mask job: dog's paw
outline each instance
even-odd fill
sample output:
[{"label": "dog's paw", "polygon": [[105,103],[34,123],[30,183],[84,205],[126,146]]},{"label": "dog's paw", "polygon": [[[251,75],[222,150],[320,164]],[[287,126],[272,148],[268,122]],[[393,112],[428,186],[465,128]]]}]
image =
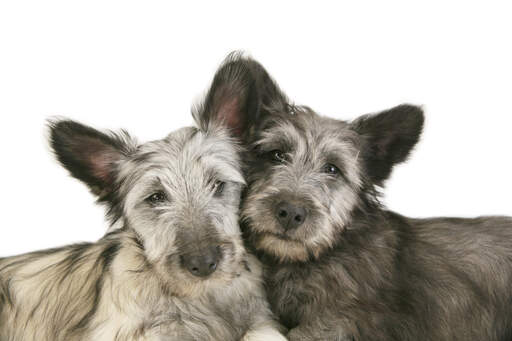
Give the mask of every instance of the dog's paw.
[{"label": "dog's paw", "polygon": [[315,339],[310,336],[304,334],[300,329],[296,328],[294,328],[289,331],[287,335],[287,339],[291,341],[314,341]]},{"label": "dog's paw", "polygon": [[266,327],[254,330],[247,333],[241,341],[287,341],[287,338],[280,333],[277,329],[270,327]]},{"label": "dog's paw", "polygon": [[315,335],[310,331],[305,331],[298,328],[294,328],[289,331],[286,338],[290,341],[355,341],[354,338],[343,333],[338,334],[320,335]]}]

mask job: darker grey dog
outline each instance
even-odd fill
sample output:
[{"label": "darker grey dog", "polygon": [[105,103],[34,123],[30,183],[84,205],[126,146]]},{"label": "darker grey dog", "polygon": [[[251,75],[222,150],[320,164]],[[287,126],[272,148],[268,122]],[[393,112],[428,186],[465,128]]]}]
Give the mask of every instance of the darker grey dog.
[{"label": "darker grey dog", "polygon": [[290,330],[288,336],[292,340],[512,340],[512,219],[506,217],[413,219],[388,211],[379,203],[377,190],[389,176],[395,164],[405,161],[419,139],[425,117],[419,106],[403,105],[375,114],[362,116],[351,123],[320,116],[309,108],[291,105],[261,65],[249,58],[233,55],[219,68],[209,95],[209,104],[221,110],[211,111],[220,114],[247,146],[245,157],[248,188],[244,198],[243,212],[248,243],[256,250],[266,266],[264,277],[273,310]]}]

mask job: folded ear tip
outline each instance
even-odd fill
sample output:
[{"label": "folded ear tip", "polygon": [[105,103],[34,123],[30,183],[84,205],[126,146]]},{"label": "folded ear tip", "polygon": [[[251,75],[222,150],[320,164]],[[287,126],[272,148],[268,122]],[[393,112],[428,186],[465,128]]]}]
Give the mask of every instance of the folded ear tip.
[{"label": "folded ear tip", "polygon": [[48,138],[53,149],[55,149],[55,147],[58,141],[62,136],[69,128],[68,129],[69,124],[69,120],[65,119],[57,118],[51,118],[47,120]]},{"label": "folded ear tip", "polygon": [[396,122],[399,124],[409,126],[413,130],[419,133],[423,130],[425,119],[424,109],[423,106],[413,105],[415,104],[404,103],[388,111],[389,113],[397,118],[400,118],[401,122]]},{"label": "folded ear tip", "polygon": [[230,52],[225,59],[223,64],[234,63],[240,63],[255,62],[253,58],[246,51],[240,50],[235,50],[231,52]]},{"label": "folded ear tip", "polygon": [[52,134],[60,129],[64,125],[65,119],[58,118],[54,117],[50,118],[49,117],[46,121],[46,125],[49,130]]},{"label": "folded ear tip", "polygon": [[48,134],[48,138],[50,143],[53,150],[56,150],[59,146],[59,144],[64,142],[69,138],[73,138],[78,131],[83,131],[84,126],[83,126],[77,122],[64,118],[52,118],[47,120]]},{"label": "folded ear tip", "polygon": [[247,72],[255,74],[262,72],[267,73],[265,68],[258,61],[254,59],[251,55],[244,51],[234,51],[229,53],[222,63],[218,69],[218,73],[227,70],[232,70],[236,73],[242,73]]},{"label": "folded ear tip", "polygon": [[424,111],[424,107],[421,105],[417,105],[406,103],[405,103],[398,106],[397,109],[406,114],[419,120],[424,121],[425,117]]},{"label": "folded ear tip", "polygon": [[408,103],[404,103],[399,105],[393,109],[392,110],[400,111],[406,113],[417,115],[423,115],[424,111],[424,109],[422,105],[417,105]]},{"label": "folded ear tip", "polygon": [[76,122],[66,118],[51,118],[47,120],[47,124],[52,133],[59,134],[57,133],[62,133],[68,131],[70,131],[82,125]]}]

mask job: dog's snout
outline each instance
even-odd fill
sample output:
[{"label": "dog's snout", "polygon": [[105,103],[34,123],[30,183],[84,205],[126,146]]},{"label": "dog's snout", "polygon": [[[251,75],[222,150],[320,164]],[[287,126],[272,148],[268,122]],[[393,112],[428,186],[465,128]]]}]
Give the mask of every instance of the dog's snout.
[{"label": "dog's snout", "polygon": [[195,276],[201,277],[205,277],[210,275],[216,271],[221,256],[220,247],[208,247],[196,253],[184,255],[181,257],[183,265],[189,272]]},{"label": "dog's snout", "polygon": [[291,203],[282,201],[276,207],[275,214],[277,219],[283,228],[287,230],[296,228],[302,224],[305,220],[307,216],[307,210],[303,207],[292,204]]}]

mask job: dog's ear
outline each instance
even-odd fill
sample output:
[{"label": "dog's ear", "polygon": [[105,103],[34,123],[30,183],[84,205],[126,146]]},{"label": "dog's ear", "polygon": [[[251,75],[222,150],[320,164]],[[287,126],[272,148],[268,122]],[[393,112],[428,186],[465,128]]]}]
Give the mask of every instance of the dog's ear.
[{"label": "dog's ear", "polygon": [[424,124],[424,116],[423,111],[419,106],[403,104],[382,112],[363,116],[355,120],[352,124],[352,128],[360,134],[363,139],[361,155],[364,161],[366,173],[375,184],[381,185],[389,176],[394,165],[405,161],[413,148],[419,140]]},{"label": "dog's ear", "polygon": [[92,128],[70,120],[49,121],[50,137],[50,144],[59,162],[69,171],[71,175],[87,184],[91,191],[100,197],[108,194],[113,188],[119,162],[128,156],[133,148],[135,143],[125,131],[119,134],[101,132]]},{"label": "dog's ear", "polygon": [[239,53],[231,53],[217,71],[203,103],[192,112],[196,121],[203,130],[208,130],[211,124],[222,123],[232,130],[233,135],[244,140],[255,130],[269,109],[280,110],[286,110],[287,102],[286,98],[261,64]]}]

